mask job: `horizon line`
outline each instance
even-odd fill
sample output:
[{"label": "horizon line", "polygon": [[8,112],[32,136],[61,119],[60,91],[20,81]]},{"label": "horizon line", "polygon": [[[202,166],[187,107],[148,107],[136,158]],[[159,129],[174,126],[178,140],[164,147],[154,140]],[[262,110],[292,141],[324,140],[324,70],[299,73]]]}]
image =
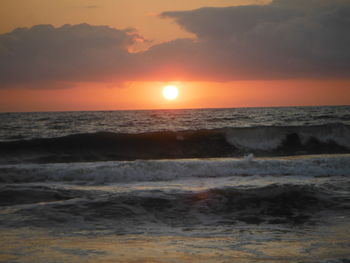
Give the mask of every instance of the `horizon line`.
[{"label": "horizon line", "polygon": [[161,111],[184,110],[209,110],[232,109],[240,109],[263,108],[286,108],[309,107],[349,107],[350,105],[350,104],[336,105],[338,104],[333,104],[331,105],[301,105],[287,106],[283,105],[279,106],[255,106],[233,107],[209,107],[187,108],[162,108],[140,109],[108,109],[86,110],[58,110],[26,111],[0,111],[0,114],[17,113],[44,113],[67,112],[102,112],[125,111]]}]

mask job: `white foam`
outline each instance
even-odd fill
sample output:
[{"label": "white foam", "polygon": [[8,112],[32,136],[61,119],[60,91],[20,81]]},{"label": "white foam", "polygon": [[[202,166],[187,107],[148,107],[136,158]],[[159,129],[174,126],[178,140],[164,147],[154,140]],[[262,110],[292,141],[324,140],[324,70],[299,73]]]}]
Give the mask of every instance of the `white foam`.
[{"label": "white foam", "polygon": [[301,143],[306,143],[311,137],[315,138],[324,143],[334,142],[341,146],[343,146],[350,149],[350,126],[342,125],[326,125],[321,127],[315,126],[305,126],[275,127],[269,126],[263,127],[239,128],[230,128],[226,130],[226,141],[230,144],[241,149],[260,150],[273,150],[279,147],[285,138],[286,140],[288,134],[298,134],[300,137]]},{"label": "white foam", "polygon": [[277,148],[282,142],[285,139],[286,133],[279,130],[274,127],[258,127],[260,128],[252,127],[254,128],[236,129],[227,129],[226,136],[226,141],[230,144],[236,147],[244,149],[267,150],[272,150]]},{"label": "white foam", "polygon": [[89,182],[99,184],[115,182],[152,181],[173,180],[181,178],[200,177],[215,177],[256,175],[260,176],[269,175],[277,176],[290,175],[315,176],[350,176],[350,155],[342,155],[337,157],[319,156],[291,159],[255,159],[251,156],[243,159],[200,159],[178,160],[154,160],[120,161],[89,163],[34,164],[8,165],[0,165],[0,181],[5,182],[19,182],[72,181]]}]

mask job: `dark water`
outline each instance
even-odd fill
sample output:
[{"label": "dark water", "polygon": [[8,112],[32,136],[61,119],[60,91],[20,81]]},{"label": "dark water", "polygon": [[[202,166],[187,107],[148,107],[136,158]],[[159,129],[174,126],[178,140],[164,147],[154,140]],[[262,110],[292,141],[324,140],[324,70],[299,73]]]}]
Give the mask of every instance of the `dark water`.
[{"label": "dark water", "polygon": [[0,235],[0,262],[333,262],[349,262],[350,258],[350,154],[350,107],[336,107],[234,109],[104,112],[26,113],[0,114]]},{"label": "dark water", "polygon": [[83,112],[27,113],[16,113],[0,114],[0,163],[15,163],[32,162],[43,163],[66,162],[99,161],[176,158],[238,157],[251,153],[257,156],[274,156],[312,154],[345,153],[350,153],[350,107],[315,107],[221,109],[150,111]]},{"label": "dark water", "polygon": [[75,134],[95,133],[100,132],[125,133],[145,133],[161,131],[170,131],[219,129],[229,127],[234,128],[264,126],[316,126],[320,125],[341,123],[346,125],[350,125],[350,106],[333,106],[331,107],[292,107],[270,108],[248,108],[226,109],[162,110],[132,111],[60,112],[18,113],[0,113],[0,141],[60,137]]}]

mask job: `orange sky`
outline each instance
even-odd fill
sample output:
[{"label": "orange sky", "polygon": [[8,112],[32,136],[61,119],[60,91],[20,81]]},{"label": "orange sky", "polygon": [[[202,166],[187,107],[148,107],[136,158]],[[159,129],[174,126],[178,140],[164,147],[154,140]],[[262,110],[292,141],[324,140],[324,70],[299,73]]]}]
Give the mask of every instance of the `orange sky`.
[{"label": "orange sky", "polygon": [[[130,82],[122,84],[108,83],[88,83],[76,82],[74,86],[43,88],[0,88],[0,111],[50,111],[73,110],[107,110],[132,109],[185,108],[279,106],[308,105],[343,105],[350,104],[350,80],[308,80],[235,81],[227,82],[170,82]],[[170,19],[161,19],[156,15],[164,11],[181,10],[190,10],[206,6],[226,6],[257,3],[268,3],[268,0],[178,0],[174,1],[154,0],[98,0],[64,0],[58,1],[36,0],[13,0],[3,1],[0,11],[0,34],[8,32],[18,27],[29,27],[39,24],[51,24],[55,26],[60,26],[67,23],[71,24],[88,23],[92,25],[107,25],[120,29],[131,27],[136,28],[140,34],[151,41],[135,49],[145,49],[154,44],[179,38],[190,37],[194,39],[194,35],[187,32]],[[161,89],[168,84],[176,84],[180,90],[180,97],[174,101],[165,101],[161,95]]]},{"label": "orange sky", "polygon": [[[310,105],[348,105],[350,100],[349,81],[297,80],[299,81],[240,81],[223,83],[209,82],[171,82],[167,83],[157,82],[142,82],[128,83],[121,87],[117,88],[95,83],[85,83],[73,88],[59,89],[19,89],[15,90],[7,89],[0,90],[0,111],[73,111],[86,110],[149,109],[204,108],[239,107],[297,106]],[[163,98],[161,92],[163,87],[169,84],[175,84],[179,88],[180,96],[174,101],[168,101]]]}]

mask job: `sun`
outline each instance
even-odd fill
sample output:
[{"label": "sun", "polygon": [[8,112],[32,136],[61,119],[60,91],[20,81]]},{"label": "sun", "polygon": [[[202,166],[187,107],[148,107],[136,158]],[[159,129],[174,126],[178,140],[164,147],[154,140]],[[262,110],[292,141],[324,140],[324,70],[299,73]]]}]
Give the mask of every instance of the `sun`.
[{"label": "sun", "polygon": [[167,85],[169,86],[165,86],[162,91],[163,97],[168,100],[174,100],[178,97],[179,93],[179,92],[178,88],[174,85]]}]

